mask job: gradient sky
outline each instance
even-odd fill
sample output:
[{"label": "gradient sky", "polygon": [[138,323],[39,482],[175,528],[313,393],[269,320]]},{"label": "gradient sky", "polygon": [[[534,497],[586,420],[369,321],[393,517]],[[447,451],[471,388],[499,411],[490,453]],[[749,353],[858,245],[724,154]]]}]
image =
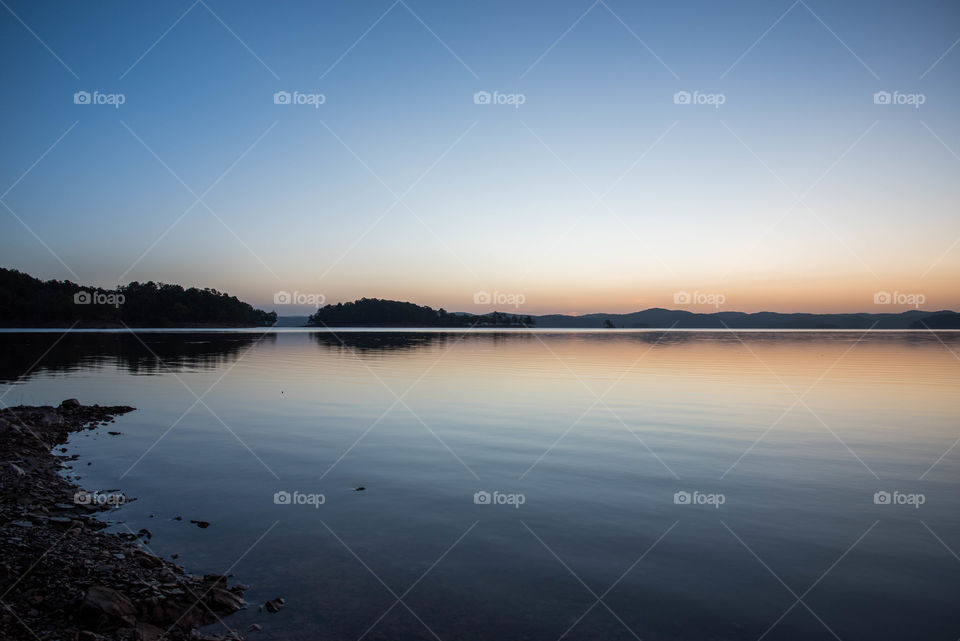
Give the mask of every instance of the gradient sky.
[{"label": "gradient sky", "polygon": [[[513,309],[508,305],[476,305],[475,291],[523,295],[523,313],[625,312],[652,307],[676,308],[674,292],[724,295],[723,309],[750,311],[901,311],[913,304],[874,305],[876,291],[923,295],[923,309],[960,309],[960,5],[955,2],[756,2],[498,1],[228,2],[224,0],[55,2],[4,0],[0,9],[0,110],[0,266],[107,287],[132,280],[157,280],[218,288],[284,315],[301,309],[272,303],[277,290],[323,295],[328,303],[374,295],[462,311]],[[75,91],[124,94],[123,106],[73,104]],[[923,106],[874,104],[875,91],[923,94]],[[474,104],[477,91],[524,94],[522,106]],[[322,106],[273,104],[280,91],[324,94]],[[677,91],[724,95],[721,107],[673,103]]]}]

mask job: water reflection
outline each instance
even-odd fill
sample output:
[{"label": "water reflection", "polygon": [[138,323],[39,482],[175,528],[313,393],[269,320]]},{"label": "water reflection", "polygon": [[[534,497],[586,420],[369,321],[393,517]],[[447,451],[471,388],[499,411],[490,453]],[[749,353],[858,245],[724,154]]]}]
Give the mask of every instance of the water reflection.
[{"label": "water reflection", "polygon": [[310,332],[310,337],[320,346],[336,353],[354,351],[362,353],[369,352],[400,350],[414,350],[435,345],[443,346],[452,340],[456,340],[457,336],[445,333],[415,332],[379,332],[375,333],[357,332],[332,332]]},{"label": "water reflection", "polygon": [[[288,348],[300,349],[306,338],[328,353],[367,355],[424,352],[426,356],[454,349],[495,349],[506,346],[540,350],[568,347],[580,357],[603,351],[608,359],[628,346],[715,348],[733,346],[764,350],[778,346],[798,348],[808,344],[846,348],[854,344],[877,347],[894,345],[899,349],[927,348],[944,349],[960,354],[960,332],[764,331],[563,331],[484,330],[460,331],[281,331],[251,332],[231,330],[227,331],[167,332],[140,332],[135,335],[125,331],[20,333],[0,332],[0,350],[5,355],[0,364],[0,382],[22,381],[46,372],[66,373],[82,369],[95,369],[115,364],[134,375],[157,375],[168,369],[177,372],[193,369],[210,370],[233,362],[243,353],[261,346],[278,346],[278,336],[286,336],[282,343]],[[805,350],[792,352],[799,359],[810,358],[813,353]]]},{"label": "water reflection", "polygon": [[0,351],[4,356],[0,364],[0,381],[5,382],[28,379],[46,373],[67,373],[84,369],[99,369],[116,366],[134,375],[155,375],[164,373],[168,368],[174,371],[189,369],[211,370],[232,362],[257,342],[274,343],[277,335],[270,333],[220,333],[216,332],[178,333],[146,333],[135,335],[128,332],[85,332],[81,333],[0,333]]}]

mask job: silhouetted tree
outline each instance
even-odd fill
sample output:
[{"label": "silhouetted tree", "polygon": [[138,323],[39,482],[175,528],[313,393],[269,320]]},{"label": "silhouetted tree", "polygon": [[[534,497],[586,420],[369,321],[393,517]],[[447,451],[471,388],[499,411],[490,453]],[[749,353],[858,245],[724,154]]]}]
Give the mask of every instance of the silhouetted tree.
[{"label": "silhouetted tree", "polygon": [[523,317],[497,312],[484,315],[460,314],[452,314],[443,309],[435,310],[427,306],[420,306],[412,303],[371,298],[363,298],[356,301],[326,305],[308,318],[308,325],[336,327],[354,326],[359,327],[372,326],[395,327],[519,327],[533,324],[533,319],[529,316]]},{"label": "silhouetted tree", "polygon": [[69,326],[76,322],[81,326],[179,327],[202,326],[270,326],[276,323],[276,313],[259,310],[233,296],[208,288],[184,288],[180,285],[132,282],[113,290],[81,286],[69,281],[41,281],[19,271],[0,268],[0,326]]}]

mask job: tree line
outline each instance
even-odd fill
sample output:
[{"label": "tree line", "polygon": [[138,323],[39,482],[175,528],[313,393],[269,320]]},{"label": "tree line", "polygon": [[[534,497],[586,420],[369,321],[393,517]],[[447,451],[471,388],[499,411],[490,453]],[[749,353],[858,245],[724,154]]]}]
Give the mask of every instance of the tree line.
[{"label": "tree line", "polygon": [[413,303],[371,298],[362,298],[356,301],[326,305],[308,318],[308,325],[336,327],[353,326],[357,327],[372,326],[399,327],[532,327],[535,321],[528,315],[524,316],[497,312],[481,315],[448,312],[442,308],[435,310],[428,306],[421,306]]},{"label": "tree line", "polygon": [[0,268],[0,325],[11,327],[68,327],[76,323],[81,327],[137,327],[270,326],[276,323],[277,313],[259,310],[233,296],[210,288],[185,288],[179,285],[150,282],[132,282],[112,290],[82,286],[67,280],[42,281],[19,271]]}]

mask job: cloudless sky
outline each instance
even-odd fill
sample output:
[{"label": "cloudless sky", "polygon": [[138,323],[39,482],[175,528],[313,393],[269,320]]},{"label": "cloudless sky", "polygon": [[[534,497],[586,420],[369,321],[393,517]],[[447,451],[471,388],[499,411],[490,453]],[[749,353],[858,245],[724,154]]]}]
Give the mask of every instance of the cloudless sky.
[{"label": "cloudless sky", "polygon": [[[0,266],[107,287],[133,280],[155,280],[218,288],[284,315],[300,308],[273,305],[278,290],[323,295],[328,303],[368,296],[408,300],[461,312],[513,307],[474,303],[475,292],[523,295],[525,313],[627,312],[650,307],[676,308],[674,293],[723,294],[723,309],[750,311],[899,311],[913,304],[874,305],[876,291],[923,295],[925,309],[960,309],[960,6],[955,2],[792,2],[500,1],[377,0],[320,2],[5,0],[0,9],[0,201]],[[324,95],[324,104],[274,104],[277,91]],[[123,95],[123,105],[74,103],[78,91]],[[522,95],[523,105],[474,103],[478,91]],[[923,104],[874,104],[877,91],[922,96]],[[723,105],[674,103],[680,91],[722,97]]]}]

